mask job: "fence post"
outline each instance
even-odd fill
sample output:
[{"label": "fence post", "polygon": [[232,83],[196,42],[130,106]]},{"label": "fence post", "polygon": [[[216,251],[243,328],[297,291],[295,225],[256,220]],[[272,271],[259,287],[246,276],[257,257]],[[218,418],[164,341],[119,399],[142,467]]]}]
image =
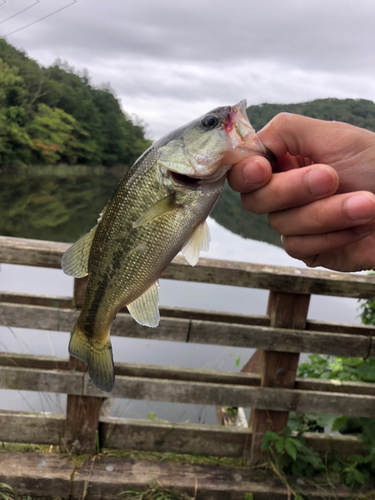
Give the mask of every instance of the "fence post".
[{"label": "fence post", "polygon": [[[96,446],[96,433],[98,429],[99,418],[99,414],[103,399],[95,397],[68,395],[67,402],[66,425],[66,441],[68,445],[73,447],[75,452],[82,453],[91,453],[95,452]],[[74,306],[82,305],[87,282],[87,278],[74,279]],[[81,361],[70,355],[69,369],[83,372],[87,372],[87,366]]]},{"label": "fence post", "polygon": [[[255,351],[252,358],[244,368],[244,371],[255,371],[261,375],[261,387],[294,388],[295,380],[299,359],[299,353],[264,351]],[[311,295],[296,294],[270,291],[267,313],[270,319],[270,327],[282,328],[305,329],[308,310]],[[255,464],[264,461],[266,456],[261,450],[261,446],[264,433],[268,430],[279,432],[287,425],[289,411],[273,411],[252,409],[249,424],[252,430],[252,435],[250,455],[250,463]]]}]

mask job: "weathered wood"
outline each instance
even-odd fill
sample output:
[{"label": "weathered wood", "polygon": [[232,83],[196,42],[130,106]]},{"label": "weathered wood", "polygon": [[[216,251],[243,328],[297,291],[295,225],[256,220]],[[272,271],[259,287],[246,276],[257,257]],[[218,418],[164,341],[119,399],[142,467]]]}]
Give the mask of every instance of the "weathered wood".
[{"label": "weathered wood", "polygon": [[[81,395],[75,395],[69,394],[67,399],[66,422],[66,433],[65,438],[67,444],[73,447],[75,451],[82,453],[94,453],[96,448],[96,434],[98,429],[100,409],[103,402],[103,399]],[[87,278],[74,279],[74,306],[82,305],[86,287]],[[78,372],[87,374],[87,364],[76,358],[70,355],[69,364],[69,369]]]},{"label": "weathered wood", "polygon": [[0,482],[6,483],[14,489],[17,495],[53,498],[59,497],[65,499],[69,498],[72,487],[71,480],[75,467],[74,463],[65,458],[60,455],[49,453],[4,452],[0,450]]},{"label": "weathered wood", "polygon": [[148,420],[135,420],[112,417],[100,418],[100,443],[102,448],[121,449],[130,449],[148,451],[185,453],[195,453],[216,456],[239,457],[243,456],[243,448],[246,442],[252,438],[248,429],[232,427],[215,426],[199,424],[178,424],[166,422],[152,422]]},{"label": "weathered wood", "polygon": [[[103,400],[103,398],[69,394],[67,399],[66,422],[66,432],[65,436],[66,444],[73,447],[76,452],[83,453],[93,453],[96,448],[96,434],[98,427],[100,410]],[[69,365],[70,369],[86,375],[87,367],[83,362],[75,358],[70,357]]]},{"label": "weathered wood", "polygon": [[[180,368],[155,365],[148,365],[125,363],[115,363],[115,372],[117,376],[126,376],[187,381],[205,382],[251,386],[260,386],[260,376],[253,373],[219,371],[202,369]],[[357,382],[343,382],[336,380],[297,378],[295,384],[295,388],[304,391],[333,392],[347,394],[351,394],[375,396],[375,384],[371,383]],[[69,370],[69,359],[50,356],[12,353],[0,353],[0,366],[32,368],[39,368],[43,370]]]},{"label": "weathered wood", "polygon": [[[266,316],[261,316],[229,313],[201,310],[186,308],[178,308],[163,306],[159,308],[161,317],[170,318],[207,321],[226,323],[270,327],[270,319]],[[4,302],[16,304],[34,305],[65,309],[71,309],[73,306],[73,298],[58,296],[36,295],[32,294],[9,292],[0,292],[0,303]],[[371,336],[375,337],[375,327],[368,325],[360,325],[341,323],[323,322],[309,319],[306,323],[306,330],[310,331]],[[120,312],[127,313],[126,306]]]},{"label": "weathered wood", "polygon": [[[212,383],[133,377],[117,376],[111,397],[160,401],[241,407],[247,407],[279,411],[296,411],[332,414],[345,414],[351,416],[373,417],[375,404],[375,397],[366,395],[350,395],[332,392],[305,391],[288,389],[251,387],[232,384],[218,384]],[[64,393],[76,395],[93,396],[100,398],[107,395],[99,391],[90,383],[86,373],[7,367],[0,367],[0,388]]]},{"label": "weathered wood", "polygon": [[[161,319],[159,327],[155,329],[142,326],[138,324],[127,314],[118,314],[111,331],[112,335],[184,342],[188,339],[190,343],[199,343],[237,347],[247,347],[284,352],[305,352],[343,356],[351,356],[375,358],[375,344],[368,335],[355,335],[287,329],[206,321],[169,318],[165,317]],[[0,307],[0,325],[5,326],[51,330],[71,331],[79,312],[75,310],[2,303]]]},{"label": "weathered wood", "polygon": [[25,412],[0,410],[0,442],[22,443],[52,444],[57,445],[61,444],[65,429],[65,415],[61,414],[55,414],[47,412]]},{"label": "weathered wood", "polygon": [[[285,488],[271,471],[241,467],[225,467],[217,465],[191,465],[169,462],[153,462],[114,458],[103,456],[98,459],[94,457],[86,461],[82,466],[77,467],[68,457],[47,453],[0,452],[0,482],[5,482],[14,488],[19,496],[68,498],[80,500],[84,497],[88,500],[118,500],[120,494],[127,490],[136,490],[141,491],[157,484],[159,488],[163,488],[201,500],[243,500],[246,493],[252,492],[255,500],[286,500],[290,496]],[[326,498],[332,495],[332,489],[336,499],[348,499],[352,491],[345,486],[337,484],[326,485],[326,478],[314,478],[316,486],[305,485],[302,492],[311,499]],[[130,498],[129,495],[122,494],[122,499]]]},{"label": "weathered wood", "polygon": [[73,302],[75,307],[83,306],[82,305],[83,303],[86,290],[88,278],[88,276],[87,276],[83,278],[75,278],[74,281],[74,297]]},{"label": "weathered wood", "polygon": [[39,368],[45,370],[51,369],[54,370],[69,370],[69,359],[60,357],[27,354],[13,353],[7,353],[0,353],[0,366],[16,367],[31,368]]},{"label": "weathered wood", "polygon": [[[270,351],[260,351],[259,358],[257,365],[258,372],[261,376],[261,387],[267,387],[294,388],[299,359],[299,353],[278,352]],[[300,295],[285,293],[279,293],[271,291],[268,304],[268,312],[271,327],[282,328],[297,328],[302,330],[305,328],[310,299],[310,295]],[[290,413],[266,410],[252,409],[249,424],[252,430],[253,438],[251,444],[250,461],[253,465],[266,459],[267,453],[261,449],[264,433],[268,430],[279,433],[287,424]]]},{"label": "weathered wood", "polygon": [[[164,306],[160,306],[159,309],[162,317],[208,321],[225,323],[261,326],[270,326],[270,319],[266,316],[251,315],[221,312],[188,308],[179,308]],[[0,291],[0,303],[5,302],[17,304],[36,305],[56,308],[58,306],[63,309],[69,309],[73,308],[73,298],[69,297],[32,294]],[[375,327],[370,325],[325,322],[314,320],[307,320],[305,329],[310,331],[367,335],[375,336]],[[126,314],[127,310],[125,306],[121,311]]]},{"label": "weathered wood", "polygon": [[6,292],[0,291],[0,303],[5,302],[17,304],[33,305],[55,307],[66,309],[67,308],[72,308],[73,304],[73,300],[72,297],[55,296],[43,295],[38,295],[23,293],[10,292]]},{"label": "weathered wood", "polygon": [[[241,262],[222,261],[214,259],[200,259],[196,267],[191,267],[183,258],[178,256],[163,274],[162,278],[179,280],[221,284],[254,288],[271,289],[275,291],[302,294],[314,294],[342,296],[360,298],[373,298],[375,294],[375,278],[367,275],[348,274],[310,269],[298,269],[287,267],[245,263]],[[34,266],[60,268],[62,255],[70,245],[63,243],[58,243],[7,237],[0,237],[0,263],[19,264]]]},{"label": "weathered wood", "polygon": [[[215,426],[210,425],[178,424],[166,422],[151,422],[147,420],[136,420],[111,417],[100,418],[100,440],[102,448],[121,449],[137,449],[135,450],[186,453],[196,453],[216,456],[239,457],[243,456],[244,450],[251,442],[251,433],[248,428]],[[304,433],[307,446],[323,455],[329,455],[343,459],[355,454],[365,454],[364,443],[356,437],[350,436],[310,433]]]},{"label": "weathered wood", "polygon": [[[130,449],[148,451],[204,454],[214,456],[241,457],[245,447],[251,440],[251,432],[246,428],[216,426],[197,424],[178,424],[166,422],[155,422],[147,420],[136,420],[113,417],[101,417],[99,426],[100,444],[102,448],[119,449]],[[0,410],[0,441],[14,443],[27,443],[59,445],[64,437],[66,416],[62,414],[8,411]],[[364,454],[363,442],[353,436],[349,436],[309,433],[305,433],[304,437],[308,446],[323,455],[328,454],[342,459],[354,454]]]}]

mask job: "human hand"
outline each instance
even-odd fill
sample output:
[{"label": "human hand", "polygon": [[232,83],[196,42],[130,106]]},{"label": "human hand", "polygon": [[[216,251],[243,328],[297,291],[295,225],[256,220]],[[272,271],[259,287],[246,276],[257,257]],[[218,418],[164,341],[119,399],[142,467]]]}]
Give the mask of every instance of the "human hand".
[{"label": "human hand", "polygon": [[283,245],[288,254],[303,261],[310,267],[322,266],[339,271],[354,271],[375,268],[375,133],[339,122],[328,122],[290,114],[279,114],[258,134],[260,139],[278,158],[274,174],[266,158],[255,156],[236,164],[229,173],[228,180],[234,190],[241,192],[243,207],[254,213],[268,213],[272,227],[282,235]]}]

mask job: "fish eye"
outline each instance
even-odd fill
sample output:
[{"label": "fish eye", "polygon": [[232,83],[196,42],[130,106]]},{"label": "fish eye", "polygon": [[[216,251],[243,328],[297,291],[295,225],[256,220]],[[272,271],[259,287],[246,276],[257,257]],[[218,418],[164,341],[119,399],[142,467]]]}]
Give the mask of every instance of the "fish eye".
[{"label": "fish eye", "polygon": [[201,122],[202,127],[207,130],[212,130],[218,126],[219,122],[218,118],[215,115],[211,114],[209,114],[202,119]]}]

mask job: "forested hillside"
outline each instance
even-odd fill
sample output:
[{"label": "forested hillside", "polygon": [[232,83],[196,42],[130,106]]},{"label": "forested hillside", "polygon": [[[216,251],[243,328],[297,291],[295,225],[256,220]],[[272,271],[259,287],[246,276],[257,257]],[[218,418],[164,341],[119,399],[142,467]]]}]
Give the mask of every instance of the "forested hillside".
[{"label": "forested hillside", "polygon": [[[17,171],[19,166],[31,166],[27,171],[32,171],[32,165],[80,165],[109,167],[117,165],[130,166],[151,143],[145,136],[143,127],[133,122],[121,109],[119,102],[110,88],[97,88],[91,85],[88,75],[83,71],[76,72],[65,63],[57,62],[49,68],[42,67],[24,53],[9,45],[4,39],[0,39],[0,171],[12,173]],[[264,104],[257,106],[250,106],[247,111],[252,124],[257,131],[277,114],[286,111],[316,118],[346,122],[375,131],[375,105],[372,101],[347,99],[321,99],[297,104]],[[267,216],[251,215],[242,208],[239,195],[226,187],[211,215],[222,225],[232,231],[245,237],[280,245],[280,238],[269,225]],[[42,208],[49,216],[47,227],[56,227],[71,220],[67,205],[70,196],[67,191],[61,198],[54,222],[52,213],[48,207]],[[14,212],[13,202],[23,203],[18,186],[14,193],[9,185],[6,192],[13,193],[12,200],[3,195],[4,206],[18,215],[17,228],[20,224],[18,209]],[[6,228],[2,228],[2,233],[17,236],[28,236],[15,229],[15,219],[9,214]],[[47,184],[43,184],[45,192],[43,200],[49,199]],[[56,190],[53,199],[62,194]]]},{"label": "forested hillside", "polygon": [[[375,132],[375,103],[369,100],[339,99],[321,99],[297,104],[263,104],[246,108],[249,118],[255,130],[259,130],[279,112],[288,112],[321,119],[346,122]],[[280,237],[269,225],[267,216],[261,216],[250,214],[242,208],[239,195],[227,188],[214,209],[212,215],[216,221],[231,231],[248,238],[264,241],[281,246]]]},{"label": "forested hillside", "polygon": [[9,45],[4,39],[0,39],[0,163],[3,169],[11,169],[19,165],[46,164],[55,164],[59,163],[113,166],[117,164],[130,165],[152,143],[145,139],[143,127],[133,123],[121,109],[118,101],[109,88],[94,88],[86,74],[77,74],[65,64],[58,63],[48,68],[41,67],[24,53]]}]

